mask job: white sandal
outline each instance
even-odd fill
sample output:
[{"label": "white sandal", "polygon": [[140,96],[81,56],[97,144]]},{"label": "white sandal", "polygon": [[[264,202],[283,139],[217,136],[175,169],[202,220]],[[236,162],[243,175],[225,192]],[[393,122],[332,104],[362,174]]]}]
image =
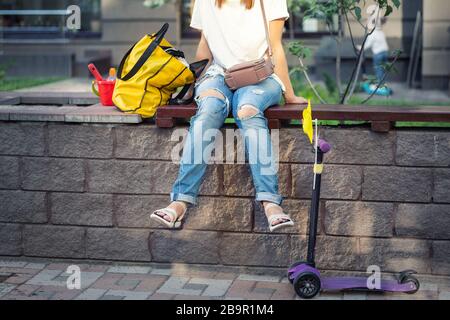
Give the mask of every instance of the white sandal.
[{"label": "white sandal", "polygon": [[[287,227],[294,226],[294,222],[293,221],[287,214],[283,213],[279,214],[273,214],[268,218],[269,228],[270,231],[273,232],[279,229]],[[266,213],[270,207],[276,206],[279,207],[278,205],[273,203],[268,203],[264,208]],[[274,225],[272,224],[277,220],[284,220],[286,221]]]},{"label": "white sandal", "polygon": [[[170,208],[166,208],[168,207],[162,209],[156,210],[150,215],[150,218],[172,229],[177,229],[181,227],[181,224],[187,210],[187,206],[186,205],[184,212],[178,217],[177,213],[174,209]],[[171,221],[168,221],[165,219],[160,215],[161,213],[165,215],[167,215],[171,217]]]}]

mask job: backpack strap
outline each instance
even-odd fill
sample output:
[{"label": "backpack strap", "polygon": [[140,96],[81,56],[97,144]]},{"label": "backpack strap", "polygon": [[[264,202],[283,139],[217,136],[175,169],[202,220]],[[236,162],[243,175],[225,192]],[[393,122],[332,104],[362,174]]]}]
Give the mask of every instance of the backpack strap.
[{"label": "backpack strap", "polygon": [[129,73],[124,76],[122,75],[124,66],[127,59],[138,42],[126,53],[121,62],[117,74],[117,78],[123,81],[127,81],[136,75],[136,74],[149,58],[160,44],[164,37],[169,27],[169,23],[165,23],[159,31],[154,35],[154,39],[142,55],[137,62],[130,71]]}]

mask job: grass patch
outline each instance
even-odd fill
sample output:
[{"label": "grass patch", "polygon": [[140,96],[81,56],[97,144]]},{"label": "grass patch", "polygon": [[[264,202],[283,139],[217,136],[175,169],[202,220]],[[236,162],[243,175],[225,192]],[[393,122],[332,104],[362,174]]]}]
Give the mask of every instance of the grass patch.
[{"label": "grass patch", "polygon": [[[417,106],[448,106],[450,109],[450,99],[446,102],[414,101],[402,99],[382,98],[374,96],[374,98],[368,101],[365,105],[369,108],[372,106],[402,106],[406,107]],[[306,83],[302,75],[297,73],[292,75],[293,84],[294,90],[298,96],[302,96],[311,100],[312,104],[321,104],[310,87]],[[326,86],[316,85],[315,87],[319,94],[323,99],[331,104],[339,104],[339,97],[335,85],[326,83]],[[450,122],[396,122],[395,127],[423,127],[446,128],[450,127]],[[322,120],[318,123],[323,126],[360,125],[368,123],[363,121],[349,121],[327,120]],[[349,101],[349,105],[362,105],[362,102],[367,98],[360,96],[353,96]],[[300,120],[293,120],[290,124],[301,126]]]},{"label": "grass patch", "polygon": [[19,77],[15,78],[0,79],[0,91],[12,91],[42,85],[64,80],[66,78],[58,77]]}]

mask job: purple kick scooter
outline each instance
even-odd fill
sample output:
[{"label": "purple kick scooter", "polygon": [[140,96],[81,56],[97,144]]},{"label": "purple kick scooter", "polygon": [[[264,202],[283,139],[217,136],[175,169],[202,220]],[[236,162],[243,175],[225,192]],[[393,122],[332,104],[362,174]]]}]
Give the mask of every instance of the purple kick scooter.
[{"label": "purple kick scooter", "polygon": [[374,289],[368,288],[367,278],[361,277],[322,277],[319,271],[315,266],[315,249],[317,229],[320,194],[321,178],[324,154],[331,150],[331,145],[324,140],[318,138],[316,149],[316,162],[314,168],[315,178],[312,195],[312,199],[309,218],[309,233],[307,257],[307,262],[297,262],[291,265],[288,271],[288,278],[295,290],[298,296],[305,299],[310,299],[316,296],[322,290],[332,291],[349,290],[387,292],[401,292],[411,294],[416,293],[419,289],[420,284],[417,278],[411,274],[417,273],[413,270],[407,270],[399,273],[397,280],[381,280],[378,288]]}]

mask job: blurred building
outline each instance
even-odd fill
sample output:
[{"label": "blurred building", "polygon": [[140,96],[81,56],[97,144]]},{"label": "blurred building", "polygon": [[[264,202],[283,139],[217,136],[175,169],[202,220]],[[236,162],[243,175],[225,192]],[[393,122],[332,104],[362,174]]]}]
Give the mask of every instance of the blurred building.
[{"label": "blurred building", "polygon": [[[0,38],[1,51],[0,64],[8,66],[8,75],[42,75],[82,76],[86,74],[86,66],[89,61],[96,61],[104,72],[110,64],[117,65],[128,48],[144,34],[156,32],[164,22],[169,22],[171,26],[167,38],[186,52],[189,58],[193,58],[199,34],[189,28],[190,0],[179,0],[158,9],[148,9],[143,4],[143,0],[3,0],[0,4],[1,21]],[[417,11],[423,11],[423,45],[418,75],[424,88],[448,88],[450,69],[450,7],[447,0],[403,0],[401,9],[395,11],[389,19],[385,29],[392,49],[398,48],[404,51],[401,61],[399,80],[403,80],[408,63]],[[326,26],[315,20],[304,21],[301,16],[289,20],[286,26],[285,38],[290,39],[302,39],[318,53],[324,42],[324,37],[329,36]],[[81,7],[81,29],[73,31],[67,29],[65,9],[73,3]],[[353,54],[344,52],[344,61],[350,64],[354,62]],[[362,36],[362,29],[356,25],[357,21],[351,21],[357,37]],[[328,50],[327,54],[333,57],[334,53]],[[290,63],[294,65],[295,61],[291,56]],[[312,59],[307,63],[314,64]]]}]

